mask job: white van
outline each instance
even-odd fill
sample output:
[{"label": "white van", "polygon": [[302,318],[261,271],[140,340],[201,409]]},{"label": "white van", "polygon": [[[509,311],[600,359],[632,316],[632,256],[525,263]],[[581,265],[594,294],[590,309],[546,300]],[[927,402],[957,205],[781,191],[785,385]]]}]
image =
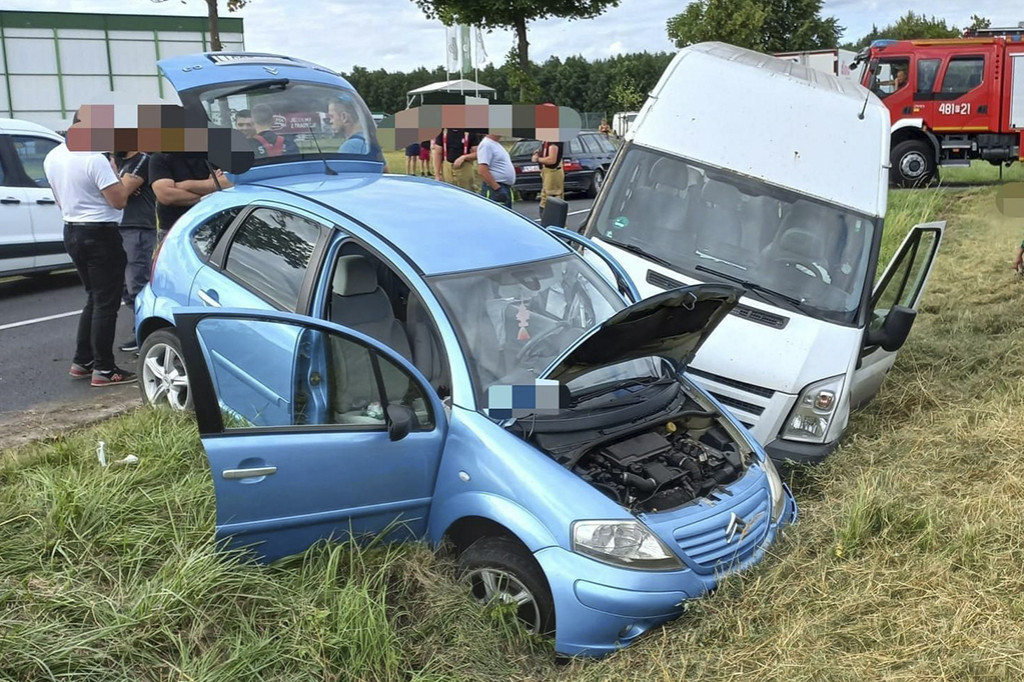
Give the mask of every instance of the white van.
[{"label": "white van", "polygon": [[941,239],[944,222],[915,226],[880,279],[875,278],[887,201],[890,120],[884,104],[856,83],[770,56],[719,43],[705,43],[683,49],[670,64],[632,126],[585,226],[585,234],[607,249],[623,265],[643,297],[697,282],[735,282],[747,289],[742,301],[706,342],[690,365],[691,375],[737,415],[777,461],[816,462],[833,451],[847,424],[850,411],[875,395],[910,329]]}]

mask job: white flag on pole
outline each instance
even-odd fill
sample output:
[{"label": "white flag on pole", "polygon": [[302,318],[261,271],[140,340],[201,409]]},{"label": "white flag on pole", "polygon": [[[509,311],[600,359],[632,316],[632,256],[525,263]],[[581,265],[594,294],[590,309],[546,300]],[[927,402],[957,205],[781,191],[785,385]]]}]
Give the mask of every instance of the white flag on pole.
[{"label": "white flag on pole", "polygon": [[471,27],[467,25],[462,25],[460,28],[461,61],[461,65],[460,72],[471,72],[473,68],[473,64],[471,40]]},{"label": "white flag on pole", "polygon": [[453,73],[459,71],[459,59],[460,53],[457,40],[457,27],[451,27],[445,26],[446,36],[446,53],[447,57],[446,72]]},{"label": "white flag on pole", "polygon": [[484,44],[483,37],[483,33],[481,28],[478,25],[476,28],[476,39],[478,54],[483,57],[478,59],[478,63],[482,62],[487,60],[487,55]]}]

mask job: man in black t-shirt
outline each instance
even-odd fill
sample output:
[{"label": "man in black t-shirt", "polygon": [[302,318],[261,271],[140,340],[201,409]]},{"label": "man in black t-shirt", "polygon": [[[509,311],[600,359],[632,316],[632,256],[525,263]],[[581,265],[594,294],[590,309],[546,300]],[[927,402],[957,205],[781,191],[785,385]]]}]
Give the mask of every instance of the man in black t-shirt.
[{"label": "man in black t-shirt", "polygon": [[[126,256],[126,264],[122,300],[130,310],[134,310],[135,297],[148,282],[153,253],[156,245],[156,199],[149,182],[149,154],[134,152],[116,153],[114,157],[119,176],[131,175],[142,178],[143,182],[128,198],[119,227]],[[133,352],[139,350],[134,335],[119,347],[122,352]]]},{"label": "man in black t-shirt", "polygon": [[272,129],[273,125],[273,111],[269,105],[262,103],[252,107],[252,117],[256,132],[253,141],[256,147],[256,158],[299,154],[299,150],[295,142],[287,136],[280,135]]},{"label": "man in black t-shirt", "polygon": [[209,162],[205,152],[172,152],[154,154],[150,160],[149,171],[150,183],[157,201],[156,213],[160,231],[170,230],[181,216],[204,196],[220,189],[225,189],[233,185],[223,173]]},{"label": "man in black t-shirt", "polygon": [[445,129],[433,140],[435,180],[444,181],[474,192],[476,188],[474,163],[476,148],[480,141],[480,135],[459,129]]}]

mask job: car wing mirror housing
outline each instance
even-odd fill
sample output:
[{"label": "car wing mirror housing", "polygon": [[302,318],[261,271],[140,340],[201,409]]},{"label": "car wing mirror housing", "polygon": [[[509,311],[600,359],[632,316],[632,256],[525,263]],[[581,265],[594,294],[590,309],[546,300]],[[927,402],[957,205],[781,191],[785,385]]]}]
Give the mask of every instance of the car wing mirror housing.
[{"label": "car wing mirror housing", "polygon": [[884,350],[890,352],[899,350],[906,341],[916,316],[916,310],[902,306],[895,305],[890,309],[881,327],[876,330],[869,331],[867,335],[867,344],[879,346]]},{"label": "car wing mirror housing", "polygon": [[568,211],[568,203],[561,199],[554,197],[548,197],[543,211],[541,217],[541,226],[546,227],[554,226],[563,228],[567,225]]},{"label": "car wing mirror housing", "polygon": [[389,404],[386,409],[388,418],[387,423],[387,427],[389,439],[394,442],[404,439],[412,430],[415,420],[415,414],[409,407],[399,404]]}]

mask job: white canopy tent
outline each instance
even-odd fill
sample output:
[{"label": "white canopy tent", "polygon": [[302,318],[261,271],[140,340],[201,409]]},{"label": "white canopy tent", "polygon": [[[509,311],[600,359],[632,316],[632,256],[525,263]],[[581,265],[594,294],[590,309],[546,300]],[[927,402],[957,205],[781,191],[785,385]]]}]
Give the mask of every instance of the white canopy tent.
[{"label": "white canopy tent", "polygon": [[457,79],[446,81],[437,82],[411,90],[407,94],[407,108],[413,107],[416,103],[417,97],[422,105],[424,95],[441,92],[456,93],[464,95],[471,94],[477,97],[497,94],[495,89],[468,79]]}]

